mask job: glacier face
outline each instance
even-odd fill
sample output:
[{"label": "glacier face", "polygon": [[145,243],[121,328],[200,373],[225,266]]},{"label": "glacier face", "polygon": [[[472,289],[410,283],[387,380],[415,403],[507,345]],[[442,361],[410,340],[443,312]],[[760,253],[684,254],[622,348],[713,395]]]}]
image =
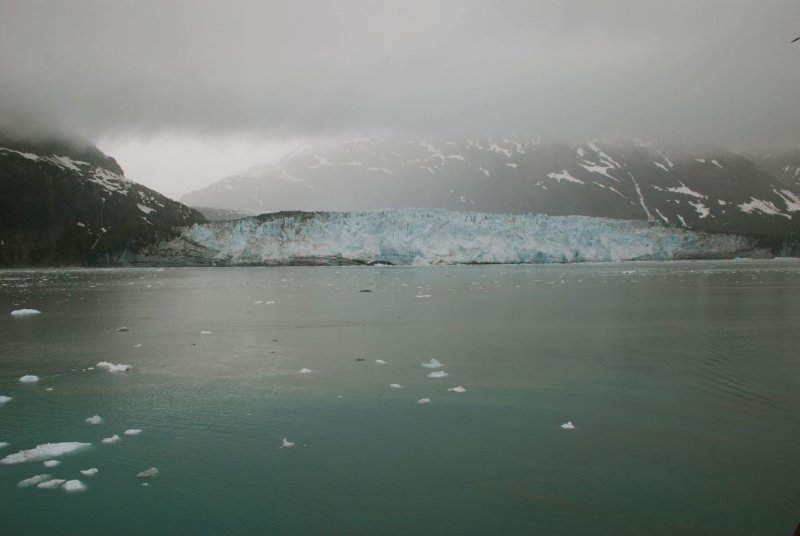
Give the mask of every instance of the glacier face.
[{"label": "glacier face", "polygon": [[714,235],[632,221],[588,217],[473,213],[433,209],[398,209],[369,211],[312,213],[298,212],[265,214],[233,221],[196,224],[183,230],[179,238],[162,243],[138,257],[135,262],[202,265],[385,264],[406,265],[502,263],[548,263],[641,260],[669,260],[689,258],[732,257],[755,249],[750,239],[734,235]]}]

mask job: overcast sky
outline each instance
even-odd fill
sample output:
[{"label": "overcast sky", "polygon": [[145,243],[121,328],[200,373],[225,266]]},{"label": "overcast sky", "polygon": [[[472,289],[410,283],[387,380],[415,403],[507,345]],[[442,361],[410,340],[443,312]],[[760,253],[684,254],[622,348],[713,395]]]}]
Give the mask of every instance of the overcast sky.
[{"label": "overcast sky", "polygon": [[0,113],[30,116],[80,133],[117,158],[130,177],[175,196],[280,154],[302,142],[389,131],[426,135],[538,135],[578,140],[601,136],[632,136],[760,147],[800,145],[800,43],[789,44],[800,32],[800,0],[769,0],[401,1],[295,1],[0,0]]}]

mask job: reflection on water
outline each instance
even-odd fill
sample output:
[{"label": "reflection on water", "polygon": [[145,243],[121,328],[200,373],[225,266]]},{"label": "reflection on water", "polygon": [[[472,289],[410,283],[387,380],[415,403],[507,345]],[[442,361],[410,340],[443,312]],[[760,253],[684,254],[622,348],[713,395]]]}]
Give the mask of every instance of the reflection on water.
[{"label": "reflection on water", "polygon": [[[82,533],[403,534],[414,533],[789,534],[799,519],[800,367],[796,330],[800,322],[800,261],[646,263],[546,266],[161,269],[0,271],[0,395],[13,397],[0,408],[0,457],[47,442],[88,442],[92,448],[62,458],[59,466],[45,469],[40,462],[0,466],[0,487],[4,532],[37,534],[69,530]],[[83,493],[16,487],[18,481],[46,472],[56,478],[81,479],[89,488]],[[43,311],[38,317],[15,319],[8,312],[25,306]],[[158,466],[160,475],[144,487],[135,474]],[[131,364],[130,372],[108,372],[96,363]],[[24,373],[41,377],[35,386],[17,382]],[[100,442],[116,433],[122,439],[114,445]],[[100,471],[90,478],[79,473],[94,466]],[[85,423],[94,414],[103,417],[99,425]],[[281,449],[284,436],[296,446]],[[444,366],[425,368],[433,359]]]}]

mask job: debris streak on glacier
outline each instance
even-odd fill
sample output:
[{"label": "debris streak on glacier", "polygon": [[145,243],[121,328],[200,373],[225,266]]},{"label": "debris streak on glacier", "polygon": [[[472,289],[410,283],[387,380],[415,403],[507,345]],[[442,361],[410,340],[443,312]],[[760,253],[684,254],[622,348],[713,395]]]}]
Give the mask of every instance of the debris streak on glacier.
[{"label": "debris streak on glacier", "polygon": [[749,239],[734,235],[710,234],[649,224],[645,222],[574,216],[491,214],[430,209],[404,209],[346,212],[281,212],[230,221],[199,224],[183,229],[180,237],[162,244],[139,259],[146,262],[205,265],[371,264],[376,263],[403,265],[502,263],[554,263],[730,257],[752,250],[755,246]]}]

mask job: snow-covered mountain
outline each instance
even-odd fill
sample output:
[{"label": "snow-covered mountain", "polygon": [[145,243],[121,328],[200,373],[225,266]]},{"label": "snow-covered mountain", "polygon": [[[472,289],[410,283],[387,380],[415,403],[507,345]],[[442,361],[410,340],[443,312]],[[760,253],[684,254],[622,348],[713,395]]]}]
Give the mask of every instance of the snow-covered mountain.
[{"label": "snow-covered mountain", "polygon": [[19,139],[0,132],[0,265],[12,266],[17,265],[86,264],[113,262],[125,252],[135,251],[146,245],[175,236],[174,228],[205,220],[199,213],[148,188],[127,179],[117,162],[87,142],[62,135],[52,135],[35,139]]},{"label": "snow-covered mountain", "polygon": [[723,149],[669,148],[636,140],[618,141],[598,141],[570,144],[528,139],[475,139],[438,141],[368,138],[322,147],[311,147],[291,154],[275,165],[265,166],[232,176],[181,198],[188,205],[263,211],[292,210],[349,210],[386,208],[425,207],[500,213],[538,213],[552,215],[578,215],[661,222],[668,225],[709,231],[743,233],[756,236],[792,235],[800,229],[800,185],[768,172],[775,167]]},{"label": "snow-covered mountain", "polygon": [[185,229],[180,237],[151,249],[136,259],[140,262],[185,265],[293,265],[385,264],[408,265],[492,263],[549,263],[636,260],[670,260],[692,258],[729,258],[739,255],[765,254],[757,251],[754,240],[734,235],[709,234],[644,222],[575,216],[557,217],[538,215],[490,214],[429,209],[309,213],[305,212],[273,213],[232,221],[197,224]]}]

